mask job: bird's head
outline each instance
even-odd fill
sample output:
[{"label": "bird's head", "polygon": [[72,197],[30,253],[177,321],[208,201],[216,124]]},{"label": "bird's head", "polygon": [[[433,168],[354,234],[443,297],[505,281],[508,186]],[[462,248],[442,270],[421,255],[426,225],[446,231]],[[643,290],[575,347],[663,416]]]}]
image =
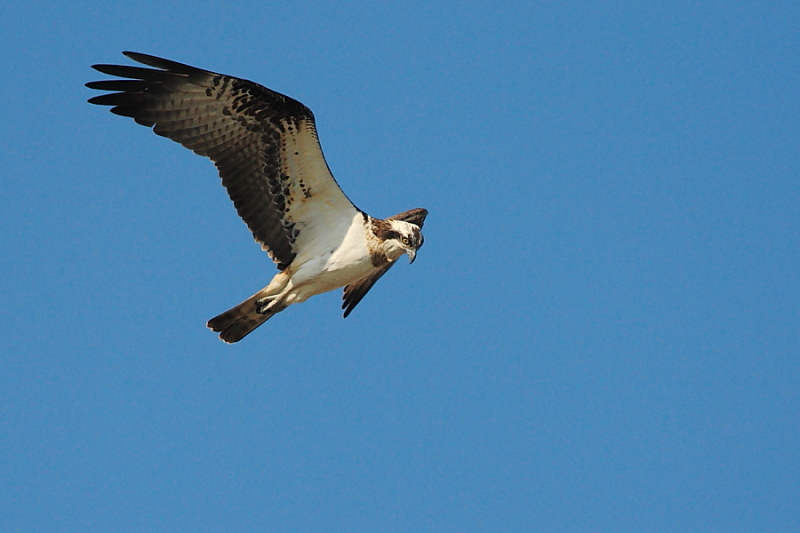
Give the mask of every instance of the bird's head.
[{"label": "bird's head", "polygon": [[388,219],[387,221],[389,225],[389,231],[384,232],[384,240],[383,245],[387,256],[393,261],[397,259],[404,253],[408,255],[411,264],[414,262],[417,250],[423,245],[424,239],[421,233],[419,226],[405,221]]}]

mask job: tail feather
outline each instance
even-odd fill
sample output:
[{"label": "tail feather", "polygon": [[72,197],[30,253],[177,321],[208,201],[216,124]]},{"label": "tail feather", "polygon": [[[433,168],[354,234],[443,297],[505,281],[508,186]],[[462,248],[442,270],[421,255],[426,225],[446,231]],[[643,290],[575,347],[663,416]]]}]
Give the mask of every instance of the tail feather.
[{"label": "tail feather", "polygon": [[260,291],[248,299],[227,311],[209,320],[206,326],[215,332],[220,333],[219,338],[227,343],[234,343],[239,341],[280,311],[281,309],[263,314],[256,312],[256,301],[265,296]]}]

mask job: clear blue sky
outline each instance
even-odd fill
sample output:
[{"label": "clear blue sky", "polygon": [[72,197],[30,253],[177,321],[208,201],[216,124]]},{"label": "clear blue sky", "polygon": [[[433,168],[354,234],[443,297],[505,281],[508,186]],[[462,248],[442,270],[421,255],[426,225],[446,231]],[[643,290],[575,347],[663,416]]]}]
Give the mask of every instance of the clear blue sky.
[{"label": "clear blue sky", "polygon": [[[469,2],[444,6],[429,2],[33,2],[9,3],[0,18],[3,55],[0,238],[0,529],[4,532],[245,532],[708,532],[800,532],[800,5],[796,2]],[[423,247],[414,265],[401,264],[384,277],[347,320],[342,320],[338,291],[287,310],[237,345],[224,345],[203,324],[267,284],[275,269],[235,214],[211,163],[131,122],[85,102],[93,93],[82,84],[100,78],[90,64],[126,62],[121,50],[140,51],[251,79],[303,101],[314,110],[327,160],[348,196],[375,217],[419,206],[430,209]]]}]

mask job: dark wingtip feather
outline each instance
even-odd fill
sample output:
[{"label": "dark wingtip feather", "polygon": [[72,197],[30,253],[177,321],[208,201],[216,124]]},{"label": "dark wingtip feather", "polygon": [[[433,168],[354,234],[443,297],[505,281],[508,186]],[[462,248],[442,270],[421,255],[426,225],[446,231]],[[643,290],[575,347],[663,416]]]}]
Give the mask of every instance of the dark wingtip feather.
[{"label": "dark wingtip feather", "polygon": [[143,80],[105,80],[85,83],[85,86],[91,89],[111,91],[128,92],[136,92],[141,91],[149,87],[151,84]]},{"label": "dark wingtip feather", "polygon": [[178,62],[151,55],[132,51],[122,51],[123,55],[139,63],[166,71],[184,74],[190,74],[204,72],[208,72],[192,66]]},{"label": "dark wingtip feather", "polygon": [[344,310],[343,314],[343,318],[347,318],[363,298],[365,294],[359,297],[352,300],[343,302],[342,307]]},{"label": "dark wingtip feather", "polygon": [[94,64],[90,67],[95,70],[105,74],[110,74],[107,72],[107,69],[115,67],[115,65],[105,64]]},{"label": "dark wingtip feather", "polygon": [[425,220],[428,214],[427,210],[423,208],[416,208],[400,213],[388,218],[388,220],[400,220],[414,224],[422,228]]},{"label": "dark wingtip feather", "polygon": [[121,65],[98,64],[91,67],[104,74],[134,80],[161,81],[167,81],[173,79],[177,76],[182,77],[186,76],[190,72],[177,71],[171,72],[135,66]]},{"label": "dark wingtip feather", "polygon": [[92,104],[110,106],[117,105],[118,99],[112,98],[118,95],[112,94],[105,94],[89,98],[88,102]]}]

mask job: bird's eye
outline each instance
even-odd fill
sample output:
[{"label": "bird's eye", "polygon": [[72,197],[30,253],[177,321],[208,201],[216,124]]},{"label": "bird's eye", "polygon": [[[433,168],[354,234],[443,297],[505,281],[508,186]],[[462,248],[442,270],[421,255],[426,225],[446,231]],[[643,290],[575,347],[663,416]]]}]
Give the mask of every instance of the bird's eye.
[{"label": "bird's eye", "polygon": [[409,245],[410,240],[406,237],[402,237],[401,240],[402,244],[405,245]]}]

